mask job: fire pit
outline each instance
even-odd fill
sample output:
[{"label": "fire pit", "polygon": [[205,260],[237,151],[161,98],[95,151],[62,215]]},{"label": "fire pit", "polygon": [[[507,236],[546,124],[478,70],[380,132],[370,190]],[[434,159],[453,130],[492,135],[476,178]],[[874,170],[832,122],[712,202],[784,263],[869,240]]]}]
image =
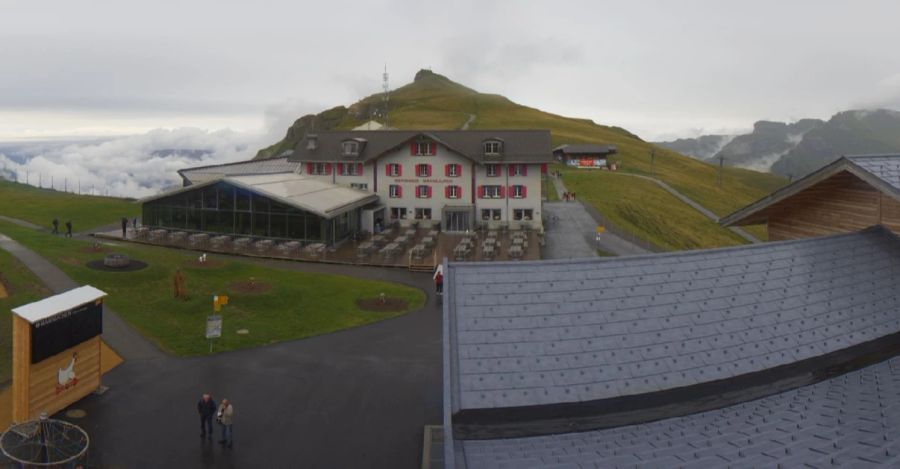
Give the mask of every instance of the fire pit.
[{"label": "fire pit", "polygon": [[87,262],[87,267],[97,270],[109,272],[128,272],[142,269],[147,267],[147,263],[135,259],[131,259],[128,255],[120,253],[110,253],[105,255],[103,259],[97,259]]},{"label": "fire pit", "polygon": [[119,253],[112,253],[105,256],[103,262],[106,267],[119,269],[128,267],[131,262],[129,256]]}]

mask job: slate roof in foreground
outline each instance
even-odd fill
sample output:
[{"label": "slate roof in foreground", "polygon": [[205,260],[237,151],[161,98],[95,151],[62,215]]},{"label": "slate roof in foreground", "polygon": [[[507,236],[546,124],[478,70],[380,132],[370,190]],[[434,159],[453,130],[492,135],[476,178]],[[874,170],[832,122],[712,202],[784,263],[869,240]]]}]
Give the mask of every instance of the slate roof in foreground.
[{"label": "slate roof in foreground", "polygon": [[502,263],[450,263],[446,276],[451,378],[452,410],[509,408],[592,401],[656,392],[741,376],[837,351],[900,331],[900,239],[879,226],[861,232],[820,238],[718,249],[621,258]]},{"label": "slate roof in foreground", "polygon": [[846,158],[865,170],[896,189],[900,190],[900,155],[851,155]]},{"label": "slate roof in foreground", "polygon": [[611,429],[526,438],[456,441],[455,467],[471,469],[551,467],[556,468],[650,468],[783,467],[900,467],[900,358],[893,359],[814,384],[753,401],[688,416]]}]

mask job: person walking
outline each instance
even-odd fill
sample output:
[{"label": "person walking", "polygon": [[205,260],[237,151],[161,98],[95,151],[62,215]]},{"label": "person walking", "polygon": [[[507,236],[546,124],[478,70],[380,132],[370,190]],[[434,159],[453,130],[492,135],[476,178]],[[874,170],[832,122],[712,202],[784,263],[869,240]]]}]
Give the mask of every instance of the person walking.
[{"label": "person walking", "polygon": [[72,223],[70,219],[65,222],[66,232],[65,236],[71,238],[72,236]]},{"label": "person walking", "polygon": [[127,231],[128,221],[127,217],[122,217],[121,219],[122,239],[126,239],[127,235]]},{"label": "person walking", "polygon": [[443,291],[443,275],[441,271],[438,271],[434,277],[436,292],[438,295],[442,295]]},{"label": "person walking", "polygon": [[59,233],[59,222],[57,218],[53,218],[52,223],[52,230],[51,234],[58,235]]},{"label": "person walking", "polygon": [[137,226],[138,220],[136,216],[132,218],[132,225],[133,231],[135,231],[137,230]]},{"label": "person walking", "polygon": [[219,405],[216,418],[222,429],[222,439],[218,441],[220,444],[225,445],[229,448],[231,448],[233,443],[233,407],[228,399],[223,399]]},{"label": "person walking", "polygon": [[201,399],[197,404],[197,409],[200,417],[201,431],[201,438],[212,439],[213,430],[212,425],[212,420],[217,411],[216,405],[210,394],[208,393],[202,395]]}]

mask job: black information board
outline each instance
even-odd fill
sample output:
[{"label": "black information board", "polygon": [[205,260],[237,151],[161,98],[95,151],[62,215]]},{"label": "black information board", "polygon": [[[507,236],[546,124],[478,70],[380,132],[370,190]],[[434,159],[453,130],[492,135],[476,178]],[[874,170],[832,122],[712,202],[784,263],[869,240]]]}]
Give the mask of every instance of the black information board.
[{"label": "black information board", "polygon": [[36,322],[31,325],[31,364],[37,363],[96,336],[102,334],[102,302],[91,302]]}]

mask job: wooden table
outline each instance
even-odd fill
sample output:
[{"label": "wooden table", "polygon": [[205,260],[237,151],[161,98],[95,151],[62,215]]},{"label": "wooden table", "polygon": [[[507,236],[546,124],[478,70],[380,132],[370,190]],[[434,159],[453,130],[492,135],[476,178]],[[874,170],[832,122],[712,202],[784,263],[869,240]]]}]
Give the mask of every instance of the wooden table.
[{"label": "wooden table", "polygon": [[288,256],[294,255],[300,251],[301,245],[298,241],[290,241],[279,244],[276,249],[281,253]]},{"label": "wooden table", "polygon": [[269,251],[273,246],[273,240],[263,239],[265,240],[260,240],[254,243],[254,249],[259,253],[264,253]]},{"label": "wooden table", "polygon": [[470,246],[464,243],[460,243],[454,248],[453,252],[456,259],[464,258],[469,255],[470,250]]},{"label": "wooden table", "polygon": [[514,258],[518,258],[522,256],[523,254],[523,250],[522,246],[518,245],[514,245],[509,248],[509,256]]},{"label": "wooden table", "polygon": [[422,238],[421,243],[425,245],[427,247],[433,247],[435,244],[435,237],[431,236],[426,236]]},{"label": "wooden table", "polygon": [[378,246],[382,246],[386,243],[388,239],[388,235],[384,233],[380,233],[372,237],[371,241],[374,245]]},{"label": "wooden table", "polygon": [[403,234],[406,236],[411,238],[415,236],[417,232],[417,230],[415,229],[407,229]]},{"label": "wooden table", "polygon": [[188,243],[190,247],[198,248],[199,247],[205,247],[209,240],[209,235],[204,233],[198,233],[188,236]]},{"label": "wooden table", "polygon": [[149,236],[149,241],[163,241],[167,235],[168,231],[163,229],[158,229],[150,231]]},{"label": "wooden table", "polygon": [[492,258],[494,254],[494,246],[489,244],[485,244],[482,249],[482,254],[483,256],[488,258]]},{"label": "wooden table", "polygon": [[380,250],[380,252],[385,258],[391,257],[397,254],[400,250],[400,246],[397,242],[389,243]]},{"label": "wooden table", "polygon": [[371,241],[365,241],[367,242],[360,243],[357,248],[357,255],[363,257],[369,255],[375,248],[375,244]]},{"label": "wooden table", "polygon": [[428,249],[424,243],[419,243],[414,246],[411,250],[413,257],[420,259],[427,253]]},{"label": "wooden table", "polygon": [[303,249],[309,254],[315,257],[321,255],[325,250],[326,246],[322,243],[311,243]]},{"label": "wooden table", "polygon": [[228,236],[214,236],[210,241],[210,246],[216,249],[224,249],[231,242],[231,238]]},{"label": "wooden table", "polygon": [[426,236],[435,237],[436,237],[439,235],[439,231],[435,229],[433,229],[428,232],[427,232]]},{"label": "wooden table", "polygon": [[410,238],[408,235],[403,235],[394,239],[393,243],[403,246],[409,242]]}]

